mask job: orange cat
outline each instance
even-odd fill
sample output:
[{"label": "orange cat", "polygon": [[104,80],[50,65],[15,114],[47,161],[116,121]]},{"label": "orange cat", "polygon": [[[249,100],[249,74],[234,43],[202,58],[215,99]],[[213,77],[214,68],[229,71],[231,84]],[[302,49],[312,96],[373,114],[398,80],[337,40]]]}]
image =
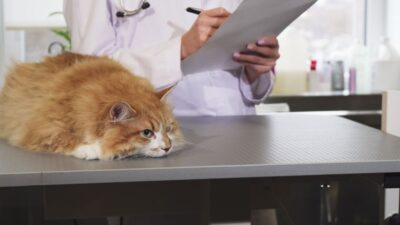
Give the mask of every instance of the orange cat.
[{"label": "orange cat", "polygon": [[168,90],[156,93],[151,85],[147,80],[133,75],[119,64],[111,59],[104,57],[87,56],[70,53],[65,53],[55,57],[50,57],[39,63],[28,63],[16,65],[9,73],[4,87],[0,97],[0,137],[8,140],[11,144],[34,151],[42,151],[59,153],[73,156],[83,159],[119,159],[138,154],[153,157],[159,157],[167,155],[178,145],[182,143],[182,135],[169,107],[162,99]]}]

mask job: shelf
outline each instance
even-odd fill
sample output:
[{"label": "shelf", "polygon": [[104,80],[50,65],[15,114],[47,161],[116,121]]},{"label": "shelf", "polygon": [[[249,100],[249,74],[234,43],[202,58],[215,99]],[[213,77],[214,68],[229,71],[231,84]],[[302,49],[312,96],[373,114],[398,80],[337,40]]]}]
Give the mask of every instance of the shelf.
[{"label": "shelf", "polygon": [[20,31],[35,30],[39,30],[57,28],[65,28],[66,26],[65,22],[63,21],[53,20],[55,21],[33,21],[29,23],[23,22],[10,22],[5,25],[5,27],[7,31]]}]

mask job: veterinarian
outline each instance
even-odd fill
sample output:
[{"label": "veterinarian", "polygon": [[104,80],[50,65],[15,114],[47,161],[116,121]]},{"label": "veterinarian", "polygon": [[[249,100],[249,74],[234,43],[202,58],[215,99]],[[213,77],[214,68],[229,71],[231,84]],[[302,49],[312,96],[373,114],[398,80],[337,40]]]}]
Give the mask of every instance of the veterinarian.
[{"label": "veterinarian", "polygon": [[[222,70],[203,72],[195,74],[181,74],[181,61],[197,51],[212,35],[238,6],[242,0],[148,0],[148,2],[139,0],[64,0],[64,14],[72,36],[72,43],[73,51],[85,54],[100,55],[108,55],[121,63],[135,74],[146,78],[158,89],[176,85],[168,97],[168,102],[172,105],[175,115],[193,116],[198,115],[242,115],[255,113],[255,104],[261,103],[271,92],[274,82],[274,75],[272,70],[279,56],[279,45],[275,36],[259,37],[257,43],[248,43],[246,53],[234,53],[231,58],[243,65],[241,69],[234,71],[226,71]],[[204,10],[198,15],[186,12],[186,7],[196,7]]]}]

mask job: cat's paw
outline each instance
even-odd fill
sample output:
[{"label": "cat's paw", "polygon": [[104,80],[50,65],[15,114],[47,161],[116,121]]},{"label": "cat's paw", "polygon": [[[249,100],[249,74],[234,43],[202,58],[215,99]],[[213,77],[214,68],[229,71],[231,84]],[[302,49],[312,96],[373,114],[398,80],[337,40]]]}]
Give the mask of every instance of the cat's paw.
[{"label": "cat's paw", "polygon": [[102,153],[100,144],[97,142],[96,142],[92,144],[87,144],[78,146],[75,150],[71,152],[71,155],[76,157],[80,159],[91,160],[102,159]]}]

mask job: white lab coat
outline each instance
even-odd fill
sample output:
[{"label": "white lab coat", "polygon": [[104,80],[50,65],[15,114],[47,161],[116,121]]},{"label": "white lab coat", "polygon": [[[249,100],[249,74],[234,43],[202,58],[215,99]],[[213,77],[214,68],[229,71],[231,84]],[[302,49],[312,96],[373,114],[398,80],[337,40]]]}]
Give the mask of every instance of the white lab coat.
[{"label": "white lab coat", "polygon": [[[268,73],[263,75],[253,83],[249,84],[243,70],[233,71],[212,71],[195,74],[182,74],[180,57],[181,37],[191,26],[195,20],[197,15],[186,12],[185,9],[190,6],[204,9],[208,9],[222,6],[232,13],[242,0],[149,0],[151,6],[137,15],[123,18],[116,17],[116,13],[120,10],[119,0],[64,0],[64,14],[72,36],[73,51],[86,54],[103,55],[108,55],[121,63],[135,74],[146,78],[158,89],[176,84],[175,88],[168,97],[168,101],[172,106],[176,115],[192,116],[199,115],[234,115],[255,114],[254,105],[263,101],[272,90],[275,75]],[[134,9],[138,6],[139,0],[125,0],[125,8]]]}]

